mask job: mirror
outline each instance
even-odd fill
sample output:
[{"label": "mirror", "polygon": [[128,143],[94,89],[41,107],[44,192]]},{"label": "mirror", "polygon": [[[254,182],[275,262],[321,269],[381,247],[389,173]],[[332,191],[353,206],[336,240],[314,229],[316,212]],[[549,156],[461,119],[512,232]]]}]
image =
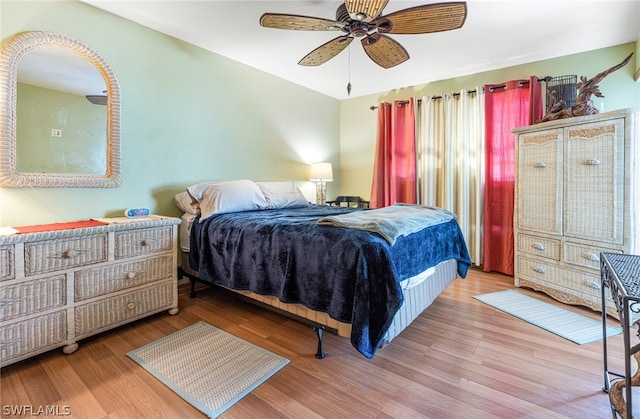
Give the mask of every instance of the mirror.
[{"label": "mirror", "polygon": [[0,154],[0,187],[118,187],[121,182],[120,127],[120,90],[116,76],[106,61],[95,51],[78,40],[59,34],[44,32],[25,32],[12,37],[2,45],[0,60]]}]

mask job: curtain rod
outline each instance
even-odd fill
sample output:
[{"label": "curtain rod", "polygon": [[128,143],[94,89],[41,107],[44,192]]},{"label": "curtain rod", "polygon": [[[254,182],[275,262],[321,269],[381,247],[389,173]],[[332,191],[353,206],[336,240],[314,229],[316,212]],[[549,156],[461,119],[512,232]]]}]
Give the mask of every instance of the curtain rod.
[{"label": "curtain rod", "polygon": [[[551,76],[547,76],[543,78],[535,78],[539,84],[541,81],[549,82],[553,78]],[[507,84],[496,86],[492,86],[489,90],[492,91],[495,89],[503,88],[507,87]],[[528,79],[523,81],[519,82],[519,86],[521,86],[529,83]],[[431,96],[431,100],[440,99],[443,97],[441,96]],[[408,101],[402,101],[397,104],[401,106],[410,102]],[[378,108],[378,106],[373,105],[368,109],[374,110]],[[461,94],[455,91],[451,96],[458,96]],[[467,92],[469,94],[478,92],[474,89]],[[417,99],[417,103],[421,103],[422,101],[421,99]],[[484,88],[483,89],[484,92]]]}]

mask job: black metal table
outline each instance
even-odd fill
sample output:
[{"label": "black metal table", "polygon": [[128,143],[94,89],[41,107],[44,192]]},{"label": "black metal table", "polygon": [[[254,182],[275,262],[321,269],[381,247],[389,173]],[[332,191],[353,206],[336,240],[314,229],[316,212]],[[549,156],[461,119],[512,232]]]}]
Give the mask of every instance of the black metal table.
[{"label": "black metal table", "polygon": [[[631,344],[630,328],[640,320],[640,255],[634,255],[615,253],[600,253],[601,267],[601,286],[603,341],[604,375],[604,385],[603,390],[609,394],[612,416],[616,418],[616,414],[628,418],[632,418],[632,385],[640,385],[640,344]],[[606,290],[607,286],[610,290],[612,298],[616,306],[623,332],[625,356],[625,370],[623,374],[613,372],[608,370],[607,339],[607,329]],[[631,375],[631,356],[633,356],[638,364],[638,370],[634,376]],[[624,379],[612,383],[611,376],[615,376]],[[625,391],[624,400],[622,393],[623,387]],[[640,324],[639,331],[636,335],[640,337]]]}]

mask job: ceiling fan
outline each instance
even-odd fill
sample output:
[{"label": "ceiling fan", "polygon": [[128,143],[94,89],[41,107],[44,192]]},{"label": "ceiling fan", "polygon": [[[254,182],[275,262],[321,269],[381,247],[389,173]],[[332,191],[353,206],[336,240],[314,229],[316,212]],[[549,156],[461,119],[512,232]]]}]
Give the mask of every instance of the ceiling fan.
[{"label": "ceiling fan", "polygon": [[301,59],[298,64],[305,66],[319,66],[342,52],[355,38],[359,38],[367,55],[376,63],[384,68],[391,68],[409,59],[409,55],[403,46],[385,34],[423,34],[458,29],[464,24],[467,13],[466,2],[451,2],[430,4],[403,9],[384,16],[381,13],[389,0],[347,0],[336,9],[336,20],[288,14],[266,13],[260,17],[260,26],[277,29],[340,32],[344,34],[318,47]]},{"label": "ceiling fan", "polygon": [[85,96],[87,100],[93,104],[98,105],[107,105],[107,99],[106,90],[104,90],[102,95],[87,95]]}]

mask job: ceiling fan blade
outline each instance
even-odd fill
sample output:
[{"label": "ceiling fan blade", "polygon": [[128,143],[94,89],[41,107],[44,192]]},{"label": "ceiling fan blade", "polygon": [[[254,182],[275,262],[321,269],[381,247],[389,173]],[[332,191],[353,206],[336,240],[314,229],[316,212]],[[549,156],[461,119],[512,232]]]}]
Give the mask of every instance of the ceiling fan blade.
[{"label": "ceiling fan blade", "polygon": [[387,4],[389,0],[346,0],[345,4],[351,18],[352,19],[366,22],[370,22],[380,15],[382,11]]},{"label": "ceiling fan blade", "polygon": [[98,105],[107,105],[107,96],[105,95],[85,95],[86,99],[93,104]]},{"label": "ceiling fan blade", "polygon": [[260,25],[264,27],[279,29],[296,30],[321,31],[337,31],[342,29],[346,25],[342,22],[340,22],[321,18],[287,14],[269,13],[264,13],[260,19]]},{"label": "ceiling fan blade", "polygon": [[341,52],[352,42],[353,38],[346,35],[335,38],[312,51],[299,61],[298,65],[309,66],[318,66],[330,60]]},{"label": "ceiling fan blade", "polygon": [[401,10],[376,19],[375,23],[380,33],[401,34],[421,34],[452,30],[462,27],[466,19],[467,13],[466,2],[449,2],[424,5]]},{"label": "ceiling fan blade", "polygon": [[384,34],[374,33],[364,38],[363,38],[361,42],[367,55],[377,64],[386,69],[393,67],[409,59],[409,55],[402,45]]}]

